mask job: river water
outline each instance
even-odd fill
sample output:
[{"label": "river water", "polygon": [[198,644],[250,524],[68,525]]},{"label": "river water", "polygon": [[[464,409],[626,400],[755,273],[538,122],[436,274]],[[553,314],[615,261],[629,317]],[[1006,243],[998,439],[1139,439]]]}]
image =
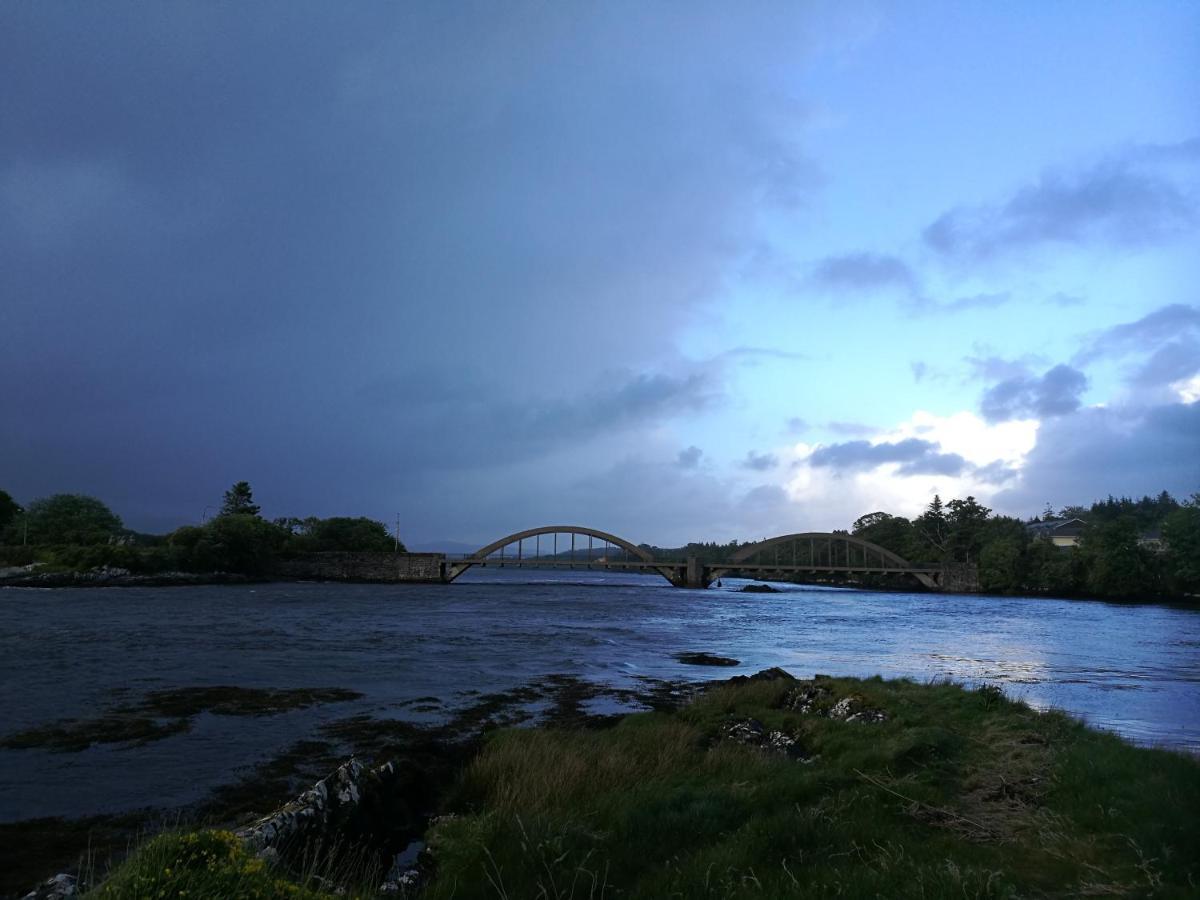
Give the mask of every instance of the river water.
[{"label": "river water", "polygon": [[[338,687],[361,691],[364,699],[255,718],[200,714],[189,731],[143,745],[107,744],[67,753],[40,749],[0,750],[0,822],[48,816],[70,817],[191,804],[250,765],[269,758],[327,721],[357,714],[420,720],[410,701],[429,695],[466,705],[470,691],[498,692],[553,673],[615,686],[636,687],[640,679],[718,679],[777,665],[802,678],[817,673],[989,682],[1039,708],[1056,707],[1139,742],[1200,752],[1200,613],[1187,609],[1056,600],[873,592],[781,585],[782,594],[740,594],[741,580],[705,591],[676,590],[656,576],[583,571],[549,572],[475,569],[451,586],[295,584],[118,589],[0,590],[0,735],[64,719],[87,718],[153,689],[216,685],[270,688]],[[674,653],[703,650],[741,660],[739,668],[703,668],[681,664]]]}]

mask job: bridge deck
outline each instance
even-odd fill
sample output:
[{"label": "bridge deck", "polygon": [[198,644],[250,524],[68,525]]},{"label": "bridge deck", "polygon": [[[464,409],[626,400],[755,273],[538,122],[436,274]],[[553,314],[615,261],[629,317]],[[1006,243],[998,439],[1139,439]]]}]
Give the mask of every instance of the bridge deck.
[{"label": "bridge deck", "polygon": [[[447,564],[453,566],[556,568],[658,569],[665,568],[680,568],[686,566],[686,561],[666,560],[645,561],[587,560],[566,561],[535,558],[488,558],[447,559]],[[855,566],[816,564],[706,563],[703,568],[710,570],[737,571],[813,573],[822,572],[840,572],[894,574],[939,574],[941,570],[934,568],[921,568],[883,567],[876,565]]]}]

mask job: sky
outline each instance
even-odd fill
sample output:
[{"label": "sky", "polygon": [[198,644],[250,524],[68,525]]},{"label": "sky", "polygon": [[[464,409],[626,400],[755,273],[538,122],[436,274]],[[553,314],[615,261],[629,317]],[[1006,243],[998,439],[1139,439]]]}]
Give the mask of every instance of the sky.
[{"label": "sky", "polygon": [[203,519],[233,481],[249,480],[266,516],[363,515],[394,523],[410,546],[479,542],[545,523],[579,523],[659,546],[841,528],[875,509],[914,516],[933,498],[974,496],[998,512],[1024,517],[1109,496],[1200,492],[1200,3],[1186,2],[657,2],[70,3],[0,0],[0,486],[22,502],[61,491],[97,495],[136,529],[162,532]]}]

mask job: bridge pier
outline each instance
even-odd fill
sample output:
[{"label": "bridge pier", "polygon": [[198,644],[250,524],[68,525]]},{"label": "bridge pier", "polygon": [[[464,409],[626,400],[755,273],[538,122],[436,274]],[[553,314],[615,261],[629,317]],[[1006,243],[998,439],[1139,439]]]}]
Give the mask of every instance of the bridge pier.
[{"label": "bridge pier", "polygon": [[672,584],[677,587],[692,589],[705,589],[709,587],[713,579],[707,566],[701,564],[697,557],[691,556],[686,559],[686,565],[674,567],[670,579]]}]

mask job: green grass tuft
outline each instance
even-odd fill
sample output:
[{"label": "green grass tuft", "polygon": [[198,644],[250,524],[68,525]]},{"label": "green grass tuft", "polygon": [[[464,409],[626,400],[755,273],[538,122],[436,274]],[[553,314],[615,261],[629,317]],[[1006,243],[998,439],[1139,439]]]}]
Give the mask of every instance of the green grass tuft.
[{"label": "green grass tuft", "polygon": [[[429,835],[438,873],[423,895],[430,898],[903,897],[1000,898],[1049,895],[1195,896],[1200,890],[1200,838],[1191,818],[1200,805],[1200,763],[1179,753],[1138,748],[1057,713],[1040,714],[994,690],[876,679],[820,679],[834,701],[847,695],[890,716],[884,723],[846,722],[786,708],[785,699],[797,683],[778,679],[716,686],[676,713],[640,713],[605,731],[515,730],[496,733],[466,771],[452,803],[461,813],[438,821]],[[799,759],[722,739],[723,725],[749,717],[796,738],[805,754]]]},{"label": "green grass tuft", "polygon": [[[629,715],[608,729],[514,729],[493,731],[444,804],[454,813],[437,819],[426,836],[435,861],[434,876],[419,893],[422,898],[539,898],[547,900],[618,898],[988,898],[1110,896],[1179,898],[1200,896],[1200,833],[1193,821],[1200,804],[1200,761],[1181,753],[1135,747],[1057,712],[1039,713],[993,689],[968,690],[956,684],[823,677],[813,682],[741,679],[714,686],[677,711]],[[335,885],[366,885],[335,896],[369,896],[379,873],[337,861],[319,877],[310,870],[293,879],[249,854],[228,831],[161,835],[141,848],[88,897],[120,900],[162,897],[327,898]],[[858,709],[886,712],[886,721],[843,721],[829,715],[845,697]],[[784,752],[734,738],[780,731],[795,742]],[[731,731],[729,725],[749,719],[762,726]],[[802,686],[809,712],[798,711],[797,688]]]},{"label": "green grass tuft", "polygon": [[323,900],[335,895],[303,886],[275,871],[263,860],[249,853],[232,833],[227,831],[201,831],[189,833],[165,833],[149,841],[118,867],[101,886],[85,895],[90,900],[150,900],[154,898],[222,898],[226,900]]}]

